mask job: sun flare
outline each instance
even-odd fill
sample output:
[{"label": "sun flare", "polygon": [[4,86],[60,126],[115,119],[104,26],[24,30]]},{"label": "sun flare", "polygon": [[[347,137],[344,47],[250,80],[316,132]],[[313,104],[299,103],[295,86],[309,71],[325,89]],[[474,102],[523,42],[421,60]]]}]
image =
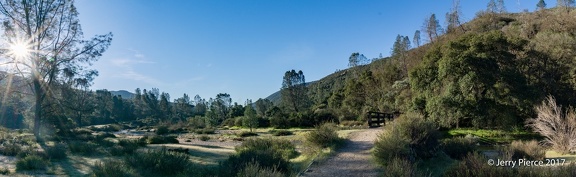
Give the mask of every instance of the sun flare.
[{"label": "sun flare", "polygon": [[23,42],[16,42],[18,43],[11,44],[10,47],[10,53],[16,57],[20,58],[24,58],[28,56],[30,53],[29,46],[27,45]]}]

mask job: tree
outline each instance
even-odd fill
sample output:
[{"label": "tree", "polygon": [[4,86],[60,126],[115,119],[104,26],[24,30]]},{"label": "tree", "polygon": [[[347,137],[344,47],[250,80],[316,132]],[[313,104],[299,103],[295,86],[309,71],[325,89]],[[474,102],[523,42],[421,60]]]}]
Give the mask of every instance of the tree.
[{"label": "tree", "polygon": [[545,9],[547,4],[546,4],[544,0],[539,0],[539,1],[536,6],[537,6],[537,10],[544,10]]},{"label": "tree", "polygon": [[455,0],[453,3],[453,7],[452,7],[451,11],[446,13],[446,21],[447,25],[446,30],[447,33],[453,32],[459,25],[460,27],[460,18],[461,12],[459,3],[461,2],[459,0]]},{"label": "tree", "polygon": [[404,36],[398,35],[397,36],[395,43],[393,45],[392,52],[391,50],[392,57],[394,57],[398,59],[398,61],[401,61],[402,65],[404,70],[403,75],[406,76],[408,72],[406,59],[408,50],[411,48],[410,43],[408,36]]},{"label": "tree", "polygon": [[164,120],[165,121],[170,119],[172,115],[172,110],[171,105],[169,101],[170,100],[170,96],[168,93],[162,92],[160,96],[160,100],[158,104],[158,110],[159,108],[160,117],[159,115],[160,120]]},{"label": "tree", "polygon": [[0,13],[4,19],[3,27],[4,35],[12,49],[20,49],[4,53],[4,64],[9,64],[19,69],[15,72],[30,79],[29,85],[34,96],[34,119],[33,132],[36,137],[40,137],[40,128],[43,118],[43,104],[46,98],[51,96],[50,88],[62,79],[62,70],[67,69],[75,73],[76,78],[93,76],[96,71],[87,69],[89,65],[96,61],[109,46],[112,39],[112,34],[99,35],[89,40],[83,40],[82,32],[77,13],[73,0],[53,0],[49,1],[33,0],[26,1],[14,0],[1,0],[0,5]]},{"label": "tree", "polygon": [[421,43],[421,37],[420,30],[416,30],[414,34],[413,41],[412,41],[416,47],[420,47]]},{"label": "tree", "polygon": [[497,12],[501,14],[504,13],[508,12],[507,11],[504,4],[504,0],[498,0],[497,3]]},{"label": "tree", "polygon": [[256,115],[256,112],[252,106],[252,104],[251,102],[245,106],[244,116],[243,120],[242,125],[246,126],[250,128],[250,132],[252,132],[253,128],[259,127],[258,126],[258,119]]},{"label": "tree", "polygon": [[418,103],[415,107],[421,107],[425,103],[425,112],[429,118],[436,121],[445,127],[458,126],[460,122],[467,120],[477,127],[494,126],[504,126],[515,125],[522,117],[528,117],[531,113],[530,104],[538,95],[534,95],[535,89],[526,83],[526,77],[516,69],[518,60],[526,42],[521,40],[509,39],[500,30],[484,34],[471,34],[463,36],[454,41],[432,50],[428,53],[420,66],[411,72],[410,83],[413,93],[417,93]]},{"label": "tree", "polygon": [[495,1],[496,0],[490,0],[487,6],[487,12],[492,13],[497,13],[497,5]]},{"label": "tree", "polygon": [[298,112],[303,111],[309,107],[309,100],[307,94],[307,88],[304,75],[302,71],[295,72],[295,70],[286,71],[284,76],[281,91],[282,104],[289,110],[294,112]]},{"label": "tree", "polygon": [[274,105],[270,100],[266,99],[261,99],[260,97],[255,103],[255,107],[258,115],[263,117],[265,116],[267,111],[272,108],[274,107]]},{"label": "tree", "polygon": [[191,102],[190,98],[185,92],[182,97],[174,100],[174,104],[175,102],[173,109],[174,109],[173,114],[174,112],[174,117],[179,120],[186,120],[184,119],[190,117],[193,115],[193,111],[194,107]]},{"label": "tree", "polygon": [[430,42],[433,42],[442,32],[442,28],[435,14],[431,14],[431,16],[427,19],[425,20],[424,25],[425,31],[427,34]]},{"label": "tree", "polygon": [[356,53],[352,53],[350,57],[349,58],[349,66],[350,68],[362,65],[368,64],[368,60],[364,55],[357,52]]},{"label": "tree", "polygon": [[561,8],[565,8],[567,12],[570,8],[573,7],[576,1],[574,0],[557,0],[557,7]]}]

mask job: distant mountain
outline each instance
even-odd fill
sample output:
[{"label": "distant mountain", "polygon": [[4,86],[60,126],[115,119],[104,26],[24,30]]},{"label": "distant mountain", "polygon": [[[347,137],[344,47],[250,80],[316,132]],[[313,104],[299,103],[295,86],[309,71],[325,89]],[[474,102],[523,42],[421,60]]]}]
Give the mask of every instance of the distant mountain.
[{"label": "distant mountain", "polygon": [[134,93],[129,92],[129,91],[124,90],[120,90],[118,91],[111,91],[109,92],[113,95],[117,95],[120,96],[125,99],[132,99],[134,97]]}]

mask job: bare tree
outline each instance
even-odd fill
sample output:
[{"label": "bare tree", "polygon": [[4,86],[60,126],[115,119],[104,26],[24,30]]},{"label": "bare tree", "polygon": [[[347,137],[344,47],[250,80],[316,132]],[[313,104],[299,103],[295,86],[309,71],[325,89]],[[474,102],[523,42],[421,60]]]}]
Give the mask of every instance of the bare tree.
[{"label": "bare tree", "polygon": [[544,142],[552,146],[553,149],[564,154],[572,150],[576,147],[576,114],[571,106],[566,110],[562,110],[562,107],[556,104],[556,100],[552,96],[548,96],[547,99],[542,102],[543,103],[535,108],[538,115],[537,118],[529,119],[526,122],[528,127],[530,127],[536,132],[545,137]]},{"label": "bare tree", "polygon": [[89,40],[83,40],[83,34],[79,23],[77,11],[72,0],[0,0],[0,14],[3,21],[4,41],[3,45],[9,45],[10,51],[2,53],[4,61],[1,63],[6,66],[11,66],[11,71],[30,79],[29,85],[35,98],[34,115],[34,126],[33,131],[36,137],[39,137],[39,128],[43,119],[43,105],[45,101],[52,93],[51,87],[57,84],[65,78],[62,71],[66,69],[74,73],[73,75],[79,78],[91,78],[97,75],[98,71],[87,69],[110,45],[113,34],[99,35]]}]

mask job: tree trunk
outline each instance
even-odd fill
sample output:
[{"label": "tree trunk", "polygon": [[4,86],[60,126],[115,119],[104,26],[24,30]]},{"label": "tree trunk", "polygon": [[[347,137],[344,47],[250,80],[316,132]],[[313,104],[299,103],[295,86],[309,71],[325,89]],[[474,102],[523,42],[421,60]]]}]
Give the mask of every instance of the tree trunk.
[{"label": "tree trunk", "polygon": [[33,86],[35,98],[35,102],[34,119],[34,123],[33,132],[37,140],[40,136],[40,127],[42,108],[42,103],[43,97],[42,90],[40,82],[36,73],[33,73],[32,76],[33,82]]}]

